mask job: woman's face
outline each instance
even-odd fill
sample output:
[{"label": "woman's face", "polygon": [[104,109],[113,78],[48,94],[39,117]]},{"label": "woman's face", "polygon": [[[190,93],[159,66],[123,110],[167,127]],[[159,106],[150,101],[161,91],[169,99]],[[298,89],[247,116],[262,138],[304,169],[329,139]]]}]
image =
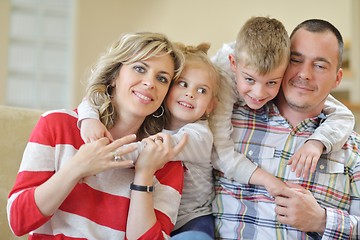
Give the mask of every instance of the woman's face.
[{"label": "woman's face", "polygon": [[115,81],[115,87],[113,97],[113,102],[118,110],[118,114],[120,118],[143,118],[155,112],[159,108],[167,93],[174,74],[174,64],[173,60],[169,54],[161,56],[156,56],[127,65],[122,65],[118,76]]}]

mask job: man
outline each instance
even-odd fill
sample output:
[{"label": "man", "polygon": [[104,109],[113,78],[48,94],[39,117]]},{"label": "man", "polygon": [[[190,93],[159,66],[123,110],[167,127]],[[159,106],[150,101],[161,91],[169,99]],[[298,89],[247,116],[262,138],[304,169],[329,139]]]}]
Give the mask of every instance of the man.
[{"label": "man", "polygon": [[257,164],[263,169],[288,183],[289,188],[276,193],[274,198],[269,195],[264,188],[248,184],[241,184],[227,179],[219,172],[215,172],[215,181],[216,197],[213,203],[213,207],[216,224],[217,238],[226,239],[358,239],[360,234],[359,226],[360,216],[360,138],[358,134],[352,133],[348,140],[340,151],[322,155],[317,165],[315,172],[305,179],[296,175],[287,163],[294,152],[302,146],[306,140],[327,117],[322,113],[325,100],[329,93],[340,84],[342,77],[341,63],[342,59],[343,41],[340,33],[331,23],[322,20],[312,19],[304,22],[297,26],[291,35],[291,59],[283,79],[282,88],[277,98],[258,110],[252,110],[246,107],[235,107],[233,113],[233,123],[234,129],[232,137],[238,150],[246,153],[247,157]]}]

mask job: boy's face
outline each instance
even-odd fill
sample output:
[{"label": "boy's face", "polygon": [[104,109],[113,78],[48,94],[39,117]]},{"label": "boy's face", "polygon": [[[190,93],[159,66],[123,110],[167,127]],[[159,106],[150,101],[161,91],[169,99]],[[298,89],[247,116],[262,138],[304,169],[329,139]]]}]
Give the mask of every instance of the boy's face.
[{"label": "boy's face", "polygon": [[181,74],[180,78],[175,82],[173,84],[170,89],[166,99],[166,105],[171,114],[170,125],[171,123],[170,129],[177,129],[185,125],[185,124],[194,122],[200,119],[205,114],[209,114],[214,107],[215,101],[213,96],[213,92],[215,88],[215,79],[210,76],[208,69],[204,64],[200,65],[192,66],[186,66]]},{"label": "boy's face", "polygon": [[236,61],[235,56],[231,55],[229,57],[232,71],[235,73],[237,86],[237,90],[239,94],[243,100],[250,108],[254,109],[258,109],[265,105],[269,101],[276,97],[280,88],[282,79],[285,72],[287,66],[287,62],[285,62],[281,65],[275,69],[264,75],[260,74],[252,69],[247,67],[240,61]]}]

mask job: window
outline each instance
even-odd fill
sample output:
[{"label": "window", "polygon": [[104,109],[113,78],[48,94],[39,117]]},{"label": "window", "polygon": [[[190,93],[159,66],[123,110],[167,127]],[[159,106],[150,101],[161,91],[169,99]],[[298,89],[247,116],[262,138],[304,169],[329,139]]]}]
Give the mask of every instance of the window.
[{"label": "window", "polygon": [[72,59],[71,52],[72,40],[73,0],[12,0],[11,3],[9,43],[8,75],[7,94],[6,99],[7,105],[43,109],[65,108],[70,106],[70,83]]}]

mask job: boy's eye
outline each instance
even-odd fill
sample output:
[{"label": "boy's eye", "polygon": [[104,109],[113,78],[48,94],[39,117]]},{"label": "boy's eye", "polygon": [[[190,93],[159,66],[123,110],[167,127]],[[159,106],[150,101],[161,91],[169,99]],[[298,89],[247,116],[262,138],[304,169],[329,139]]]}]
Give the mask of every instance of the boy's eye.
[{"label": "boy's eye", "polygon": [[255,80],[251,78],[245,78],[245,81],[250,84],[256,83],[255,82]]},{"label": "boy's eye", "polygon": [[274,86],[278,83],[275,81],[271,81],[267,83],[269,86]]},{"label": "boy's eye", "polygon": [[178,84],[179,85],[182,87],[186,87],[185,88],[187,87],[187,83],[184,81],[179,81]]},{"label": "boy's eye", "polygon": [[135,66],[132,68],[134,68],[136,72],[143,73],[145,72],[145,68],[141,66]]},{"label": "boy's eye", "polygon": [[204,88],[198,88],[197,92],[201,94],[204,94],[208,91]]}]

